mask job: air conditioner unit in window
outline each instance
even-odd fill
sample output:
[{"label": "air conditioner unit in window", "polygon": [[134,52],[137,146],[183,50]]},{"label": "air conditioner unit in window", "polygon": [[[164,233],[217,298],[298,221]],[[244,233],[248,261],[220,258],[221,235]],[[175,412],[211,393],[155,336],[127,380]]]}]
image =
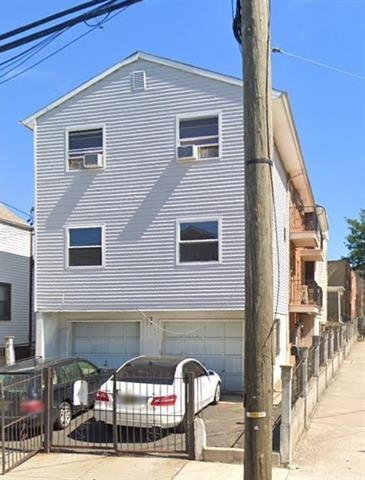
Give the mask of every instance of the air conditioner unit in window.
[{"label": "air conditioner unit in window", "polygon": [[103,155],[100,153],[86,153],[88,154],[84,154],[83,159],[84,157],[83,165],[85,169],[90,168],[101,168],[103,165]]},{"label": "air conditioner unit in window", "polygon": [[198,147],[195,145],[189,145],[187,146],[179,146],[177,149],[177,159],[182,160],[194,160],[198,159]]}]

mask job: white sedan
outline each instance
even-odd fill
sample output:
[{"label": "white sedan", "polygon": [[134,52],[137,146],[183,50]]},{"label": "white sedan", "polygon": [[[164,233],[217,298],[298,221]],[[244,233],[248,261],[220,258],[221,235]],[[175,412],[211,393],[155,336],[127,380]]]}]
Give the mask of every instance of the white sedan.
[{"label": "white sedan", "polygon": [[[197,360],[190,358],[183,359],[172,357],[139,356],[128,361],[120,367],[117,371],[107,382],[102,385],[96,395],[94,409],[95,419],[112,425],[115,421],[117,426],[124,426],[148,428],[152,427],[171,428],[179,426],[184,419],[186,399],[186,380],[189,373],[194,375],[194,395],[195,399],[194,412],[197,413],[209,404],[216,404],[220,401],[221,385],[221,379],[217,373],[207,369]],[[113,399],[113,386],[115,395]]]}]

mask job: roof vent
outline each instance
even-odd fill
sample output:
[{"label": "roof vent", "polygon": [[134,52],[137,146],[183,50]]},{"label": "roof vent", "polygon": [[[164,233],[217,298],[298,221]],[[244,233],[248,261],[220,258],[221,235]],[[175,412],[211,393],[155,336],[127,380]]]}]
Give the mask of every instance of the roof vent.
[{"label": "roof vent", "polygon": [[145,90],[146,86],[145,71],[136,71],[132,72],[132,90]]}]

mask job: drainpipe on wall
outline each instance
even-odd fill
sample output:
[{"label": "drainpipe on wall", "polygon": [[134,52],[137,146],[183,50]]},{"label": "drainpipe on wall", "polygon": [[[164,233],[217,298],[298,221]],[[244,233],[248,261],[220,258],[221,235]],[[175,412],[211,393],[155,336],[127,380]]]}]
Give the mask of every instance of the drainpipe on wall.
[{"label": "drainpipe on wall", "polygon": [[30,233],[31,238],[30,239],[30,249],[29,272],[29,317],[28,334],[29,356],[31,356],[32,342],[32,338],[33,316],[33,278],[34,266],[33,251],[34,229],[32,229]]}]

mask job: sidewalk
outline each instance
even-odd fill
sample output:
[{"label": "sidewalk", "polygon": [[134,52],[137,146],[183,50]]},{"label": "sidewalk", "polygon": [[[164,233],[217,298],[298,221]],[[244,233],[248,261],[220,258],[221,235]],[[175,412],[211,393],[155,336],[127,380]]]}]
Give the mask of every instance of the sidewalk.
[{"label": "sidewalk", "polygon": [[353,348],[321,400],[308,429],[301,441],[291,469],[287,478],[293,480],[365,480],[365,342],[354,343]]},{"label": "sidewalk", "polygon": [[[309,429],[302,438],[294,463],[290,470],[273,468],[273,480],[365,480],[365,341],[354,345],[353,349],[324,395],[312,419]],[[183,459],[152,456],[139,457],[135,456],[106,456],[83,454],[51,453],[53,454],[38,454],[16,469],[0,478],[7,480],[83,480],[116,480],[122,478],[130,480],[216,480],[224,479],[243,480],[243,465],[202,462],[194,462]]]}]

